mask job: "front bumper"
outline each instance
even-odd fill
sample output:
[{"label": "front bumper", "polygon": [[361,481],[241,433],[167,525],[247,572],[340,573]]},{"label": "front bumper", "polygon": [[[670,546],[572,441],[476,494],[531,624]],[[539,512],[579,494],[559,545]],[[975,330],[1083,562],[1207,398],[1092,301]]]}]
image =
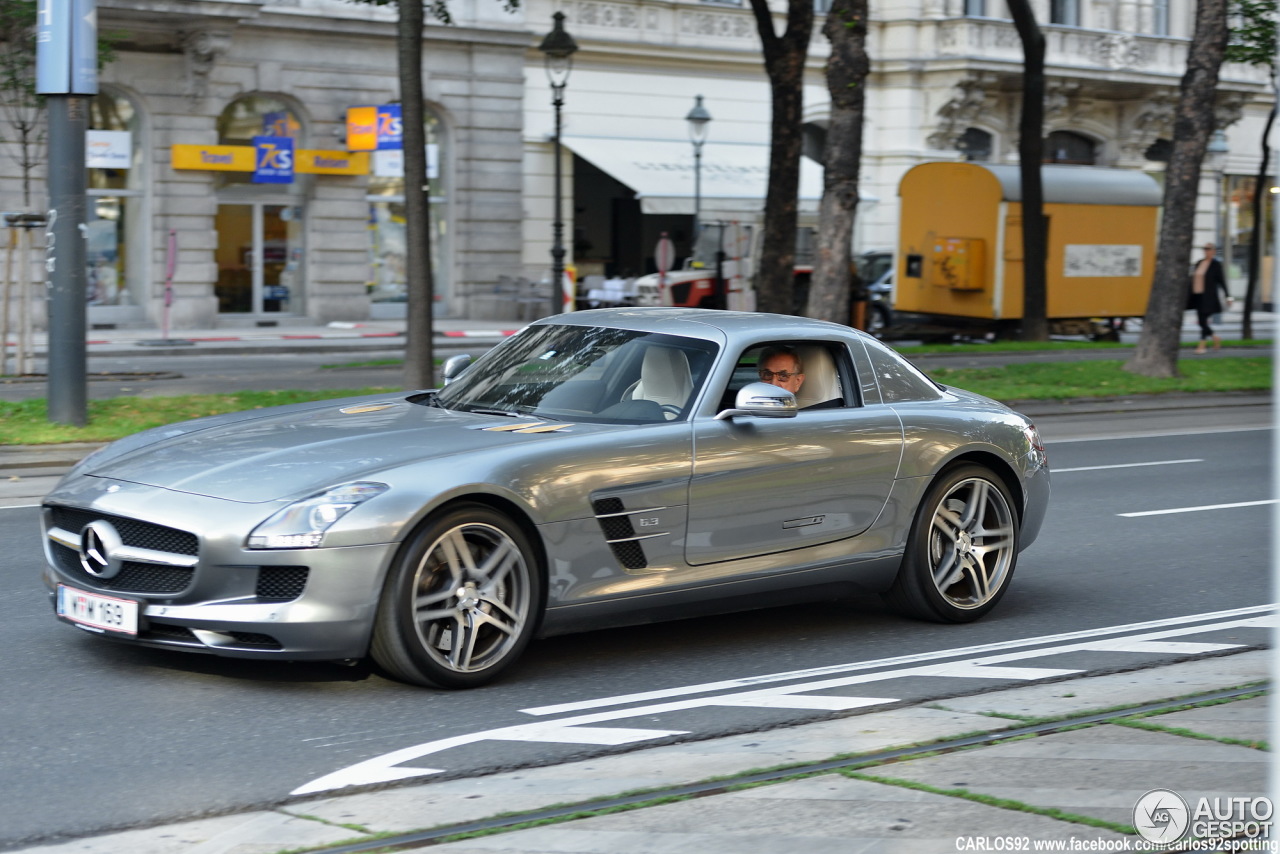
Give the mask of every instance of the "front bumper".
[{"label": "front bumper", "polygon": [[[112,489],[80,490],[81,495],[51,494],[43,510],[44,545],[47,563],[43,576],[55,614],[57,585],[139,602],[139,623],[137,636],[110,635],[113,639],[135,644],[245,658],[336,660],[366,656],[383,580],[396,551],[397,543],[294,550],[248,550],[242,544],[255,523],[263,518],[263,507],[115,483]],[[122,543],[113,544],[125,557],[118,571],[107,579],[89,573],[81,562],[79,546],[82,529],[92,520],[103,520],[119,531]]]}]

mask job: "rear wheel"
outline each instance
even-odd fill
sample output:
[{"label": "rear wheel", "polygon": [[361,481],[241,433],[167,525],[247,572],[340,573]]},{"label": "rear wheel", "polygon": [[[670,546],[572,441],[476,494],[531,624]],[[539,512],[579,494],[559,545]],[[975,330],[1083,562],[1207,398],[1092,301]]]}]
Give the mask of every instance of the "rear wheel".
[{"label": "rear wheel", "polygon": [[932,484],[918,508],[898,576],[885,597],[889,604],[910,616],[941,622],[965,622],[974,620],[989,612],[1006,592],[1015,568],[1019,538],[1019,521],[1006,485],[988,469],[975,465],[962,465],[941,474]]},{"label": "rear wheel", "polygon": [[415,684],[447,688],[477,687],[494,679],[520,656],[531,638],[542,601],[542,582],[531,545],[523,530],[502,514],[482,505],[460,505],[427,522],[404,547],[386,581],[375,624],[371,652],[375,662],[394,678]]}]

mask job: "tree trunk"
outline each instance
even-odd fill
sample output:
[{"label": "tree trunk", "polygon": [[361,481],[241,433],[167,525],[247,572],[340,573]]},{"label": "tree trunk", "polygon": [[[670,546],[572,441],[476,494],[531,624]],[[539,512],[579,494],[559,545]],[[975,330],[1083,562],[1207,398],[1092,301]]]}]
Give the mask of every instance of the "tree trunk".
[{"label": "tree trunk", "polygon": [[772,108],[770,165],[761,256],[756,274],[757,308],[762,311],[789,314],[793,312],[795,244],[798,215],[798,197],[800,158],[802,149],[803,77],[813,21],[813,0],[789,0],[786,33],[780,37],[776,34],[767,0],[750,0],[762,43],[766,71],[770,80]]},{"label": "tree trunk", "polygon": [[1188,58],[1175,115],[1171,154],[1166,173],[1162,218],[1153,284],[1141,334],[1133,357],[1124,365],[1126,371],[1145,376],[1169,378],[1179,376],[1177,365],[1182,319],[1186,304],[1196,201],[1199,193],[1201,165],[1215,123],[1214,94],[1227,42],[1227,0],[1199,0],[1196,9],[1195,31],[1189,47]]},{"label": "tree trunk", "polygon": [[859,196],[859,178],[865,105],[865,82],[871,65],[866,50],[868,0],[834,0],[828,14],[824,32],[832,45],[826,71],[827,84],[831,99],[831,117],[824,148],[824,190],[820,210],[815,262],[806,314],[811,317],[841,323],[850,323],[850,282],[852,238]]},{"label": "tree trunk", "polygon": [[422,43],[425,13],[422,0],[398,0],[397,48],[403,127],[406,246],[407,321],[404,372],[404,386],[410,390],[435,387],[432,316],[434,294],[430,247],[429,207],[429,187],[426,172],[424,87],[422,73]]},{"label": "tree trunk", "polygon": [[[1268,116],[1261,138],[1262,159],[1256,177],[1251,205],[1253,220],[1250,248],[1247,285],[1244,300],[1242,328],[1242,338],[1248,340],[1253,338],[1252,319],[1252,310],[1256,299],[1259,271],[1265,252],[1262,246],[1266,231],[1263,225],[1263,206],[1264,188],[1269,187],[1270,157],[1271,149],[1268,143],[1277,111],[1274,103]],[[1273,97],[1280,97],[1280,91],[1276,91]],[[1220,254],[1223,248],[1219,247]]]},{"label": "tree trunk", "polygon": [[1020,163],[1024,291],[1021,339],[1031,341],[1048,341],[1046,260],[1047,256],[1047,224],[1044,216],[1041,166],[1043,159],[1043,132],[1045,77],[1045,42],[1028,0],[1009,0],[1008,7],[1023,46],[1024,58],[1023,92],[1020,124],[1019,155]]}]

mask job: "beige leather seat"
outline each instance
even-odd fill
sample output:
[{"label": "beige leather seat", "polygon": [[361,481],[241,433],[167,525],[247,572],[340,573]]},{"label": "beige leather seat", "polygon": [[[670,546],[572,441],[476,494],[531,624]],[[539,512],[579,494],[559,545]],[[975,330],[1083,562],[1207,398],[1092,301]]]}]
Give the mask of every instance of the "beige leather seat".
[{"label": "beige leather seat", "polygon": [[[660,405],[674,407],[681,410],[685,407],[692,392],[692,380],[688,360],[682,350],[657,345],[646,348],[641,367],[641,377],[631,394],[632,399],[650,400]],[[678,413],[669,410],[666,414],[668,421],[678,417]]]},{"label": "beige leather seat", "polygon": [[827,348],[819,346],[798,346],[795,351],[802,361],[805,379],[796,397],[798,406],[802,409],[842,397],[839,378],[835,364]]}]

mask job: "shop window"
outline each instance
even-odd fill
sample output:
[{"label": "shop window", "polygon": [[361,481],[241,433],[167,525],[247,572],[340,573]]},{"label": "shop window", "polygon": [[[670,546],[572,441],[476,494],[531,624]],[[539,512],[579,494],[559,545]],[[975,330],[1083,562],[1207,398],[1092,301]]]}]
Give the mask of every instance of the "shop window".
[{"label": "shop window", "polygon": [[1088,165],[1096,164],[1096,146],[1094,141],[1080,134],[1069,131],[1056,131],[1049,134],[1044,145],[1043,162],[1050,163]]},{"label": "shop window", "polygon": [[[296,149],[302,147],[304,135],[302,123],[298,116],[285,101],[268,95],[254,94],[237,99],[225,108],[217,121],[218,145],[252,146],[255,136],[280,136],[292,138]],[[225,187],[252,183],[252,174],[236,172],[214,172],[215,186],[220,189]],[[259,190],[288,192],[291,186],[287,184],[256,184]]]},{"label": "shop window", "polygon": [[[375,152],[373,172],[369,182],[369,271],[367,285],[371,300],[376,304],[407,303],[405,209],[405,192],[401,161],[395,157],[381,157],[385,152]],[[448,149],[441,118],[428,108],[425,120],[428,161],[427,165],[430,207],[430,251],[435,295],[437,303],[450,293],[450,284],[446,259],[449,255],[449,188],[447,178]]]},{"label": "shop window", "polygon": [[142,217],[144,179],[139,115],[130,99],[105,89],[90,101],[89,126],[89,153],[91,165],[86,175],[87,201],[86,233],[88,305],[93,306],[142,306],[146,298],[146,265],[142,240],[145,233]]}]

